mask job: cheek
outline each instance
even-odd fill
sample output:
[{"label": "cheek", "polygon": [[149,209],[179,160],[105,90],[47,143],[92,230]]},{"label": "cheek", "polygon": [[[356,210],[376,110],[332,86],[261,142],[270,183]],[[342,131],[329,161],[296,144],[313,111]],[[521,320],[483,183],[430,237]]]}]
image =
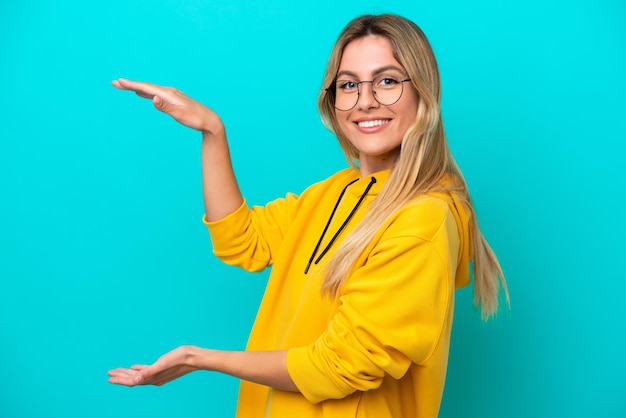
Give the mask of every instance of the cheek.
[{"label": "cheek", "polygon": [[418,109],[417,104],[409,103],[402,111],[402,115],[403,125],[405,129],[406,129],[412,125],[418,117]]},{"label": "cheek", "polygon": [[340,112],[335,112],[335,115],[338,127],[342,130],[341,131],[345,133],[347,128],[349,127],[351,123],[347,115],[339,113]]}]

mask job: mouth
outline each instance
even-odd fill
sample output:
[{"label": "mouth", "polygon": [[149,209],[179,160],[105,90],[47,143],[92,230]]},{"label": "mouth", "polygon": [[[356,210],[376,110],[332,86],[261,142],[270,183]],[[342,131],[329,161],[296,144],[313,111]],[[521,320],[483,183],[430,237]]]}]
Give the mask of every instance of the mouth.
[{"label": "mouth", "polygon": [[371,128],[381,126],[386,124],[390,122],[392,120],[390,119],[378,119],[374,120],[356,121],[357,126],[361,128]]}]

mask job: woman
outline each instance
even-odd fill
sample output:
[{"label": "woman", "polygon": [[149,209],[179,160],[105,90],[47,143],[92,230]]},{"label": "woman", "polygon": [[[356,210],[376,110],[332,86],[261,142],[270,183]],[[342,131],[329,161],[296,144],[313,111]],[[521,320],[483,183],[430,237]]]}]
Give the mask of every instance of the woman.
[{"label": "woman", "polygon": [[206,213],[204,220],[211,235],[215,254],[226,262],[254,272],[273,265],[268,284],[245,352],[231,352],[187,346],[175,349],[152,364],[110,371],[110,382],[124,385],[163,384],[194,370],[212,370],[242,378],[237,417],[437,417],[443,391],[453,315],[454,289],[470,283],[469,264],[473,260],[475,301],[485,319],[497,312],[501,271],[498,261],[480,233],[466,185],[446,143],[439,105],[440,89],[437,65],[426,37],[414,23],[395,15],[356,17],[342,32],[331,53],[318,102],[324,123],[336,134],[351,166],[310,187],[299,196],[290,194],[263,207],[248,208],[237,185],[231,165],[223,124],[215,113],[176,90],[122,79],[113,82],[114,86],[152,99],[155,106],[181,123],[202,133],[203,185]]}]

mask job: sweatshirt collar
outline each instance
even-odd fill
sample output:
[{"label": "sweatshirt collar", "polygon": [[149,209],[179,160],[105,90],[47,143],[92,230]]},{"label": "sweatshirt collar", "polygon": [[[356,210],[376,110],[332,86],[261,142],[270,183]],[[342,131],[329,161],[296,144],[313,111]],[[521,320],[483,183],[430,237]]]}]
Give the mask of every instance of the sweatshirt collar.
[{"label": "sweatshirt collar", "polygon": [[[324,256],[329,250],[359,208],[359,207],[368,195],[376,195],[381,187],[375,189],[376,185],[387,180],[389,173],[384,172],[380,172],[360,178],[359,177],[349,182],[343,189],[340,194],[324,228],[304,270],[304,274],[307,274],[312,263],[317,265]],[[335,215],[336,211],[340,204],[345,194],[351,194],[358,198],[352,209],[336,232],[332,236],[329,242],[323,249],[320,247]]]},{"label": "sweatshirt collar", "polygon": [[367,196],[376,196],[385,185],[391,173],[391,169],[384,170],[367,175],[361,178],[358,169],[353,170],[354,177],[357,181],[352,184],[348,187],[348,192],[357,198],[359,198],[366,190],[372,181],[373,176],[376,180],[376,181],[367,192]]}]

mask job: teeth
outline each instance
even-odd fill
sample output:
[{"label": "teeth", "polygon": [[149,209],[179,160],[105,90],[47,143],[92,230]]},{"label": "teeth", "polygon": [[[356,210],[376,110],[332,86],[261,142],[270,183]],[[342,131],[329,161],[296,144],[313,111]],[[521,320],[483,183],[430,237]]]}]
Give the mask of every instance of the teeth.
[{"label": "teeth", "polygon": [[380,126],[389,122],[390,121],[386,119],[384,120],[372,120],[359,122],[357,123],[359,127],[365,128],[369,128],[377,126]]}]

